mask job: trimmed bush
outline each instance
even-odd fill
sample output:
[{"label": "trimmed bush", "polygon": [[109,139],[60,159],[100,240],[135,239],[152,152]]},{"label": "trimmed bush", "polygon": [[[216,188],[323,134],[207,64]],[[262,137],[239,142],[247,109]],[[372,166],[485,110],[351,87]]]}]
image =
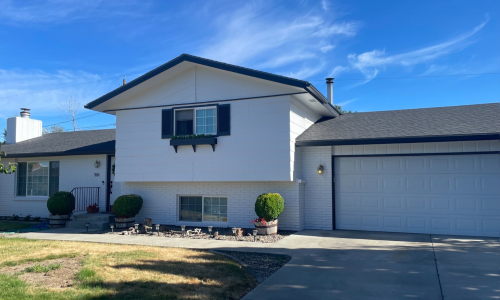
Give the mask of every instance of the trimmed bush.
[{"label": "trimmed bush", "polygon": [[47,203],[47,207],[49,211],[52,215],[67,215],[71,213],[75,208],[75,197],[71,193],[63,191],[54,193],[48,200]]},{"label": "trimmed bush", "polygon": [[283,212],[284,208],[284,200],[280,194],[276,193],[266,193],[259,196],[258,197],[255,204],[255,212],[259,218],[269,222],[278,219],[279,215]]},{"label": "trimmed bush", "polygon": [[118,197],[113,204],[113,210],[116,216],[121,217],[128,218],[136,216],[139,212],[143,204],[143,200],[141,196],[133,194],[128,195],[123,195]]}]

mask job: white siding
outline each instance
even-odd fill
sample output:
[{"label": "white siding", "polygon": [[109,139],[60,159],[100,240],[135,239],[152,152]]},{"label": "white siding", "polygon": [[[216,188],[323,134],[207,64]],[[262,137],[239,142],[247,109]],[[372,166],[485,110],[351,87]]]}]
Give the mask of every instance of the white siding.
[{"label": "white siding", "polygon": [[[105,186],[101,181],[106,181],[106,155],[94,155],[90,156],[72,156],[52,157],[26,158],[19,158],[17,162],[34,161],[60,161],[59,191],[70,191],[76,187],[100,187],[100,204],[101,210],[105,210],[106,193]],[[48,217],[49,213],[46,206],[48,196],[44,198],[16,197],[15,193],[17,173],[8,175],[4,174],[0,174],[0,216],[11,216],[15,214],[22,216],[30,215],[35,216]],[[96,169],[93,164],[98,159],[101,163],[100,167]],[[13,160],[2,159],[2,164]],[[101,174],[97,177],[93,173]]]},{"label": "white siding", "polygon": [[[331,163],[332,155],[330,146],[324,146],[322,147],[302,147],[302,179],[306,180],[305,189],[305,229],[317,229],[332,230],[332,176]],[[323,174],[317,174],[317,167],[321,164],[324,168]]]},{"label": "white siding", "polygon": [[301,179],[301,148],[295,146],[295,142],[297,137],[301,134],[308,128],[313,125],[316,121],[320,119],[322,116],[314,112],[294,97],[292,95],[290,102],[290,141],[291,145],[290,149],[291,167],[291,178],[296,179]]},{"label": "white siding", "polygon": [[[292,182],[128,182],[122,184],[122,194],[139,194],[144,200],[144,205],[136,219],[140,220],[147,217],[152,218],[154,223],[169,224],[181,224],[178,220],[179,216],[178,209],[178,195],[226,196],[228,200],[228,227],[236,227],[249,228],[254,227],[250,222],[256,218],[254,207],[256,198],[261,194],[271,192],[280,193],[285,200],[285,210],[279,218],[279,228],[285,230],[303,230],[303,220],[301,206],[299,198],[299,184]],[[191,224],[203,226],[208,224],[182,222],[182,224]]]},{"label": "white siding", "polygon": [[189,146],[179,146],[177,154],[170,144],[170,139],[161,139],[161,108],[121,111],[117,112],[116,147],[116,181],[130,182],[187,181],[292,181],[290,155],[293,145],[290,141],[289,117],[290,107],[290,96],[278,97],[229,102],[231,106],[231,136],[220,136],[214,152],[209,145],[197,146],[196,152]]}]

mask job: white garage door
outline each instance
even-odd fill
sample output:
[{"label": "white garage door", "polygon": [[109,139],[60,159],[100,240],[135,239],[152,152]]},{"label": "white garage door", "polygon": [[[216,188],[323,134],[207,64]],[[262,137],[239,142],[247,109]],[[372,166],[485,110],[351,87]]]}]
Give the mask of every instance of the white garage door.
[{"label": "white garage door", "polygon": [[500,236],[500,154],[478,154],[474,155],[403,156],[385,157],[345,157],[335,158],[335,183],[336,225],[338,229],[362,230],[396,232],[427,233],[461,235],[492,236],[496,237]]}]

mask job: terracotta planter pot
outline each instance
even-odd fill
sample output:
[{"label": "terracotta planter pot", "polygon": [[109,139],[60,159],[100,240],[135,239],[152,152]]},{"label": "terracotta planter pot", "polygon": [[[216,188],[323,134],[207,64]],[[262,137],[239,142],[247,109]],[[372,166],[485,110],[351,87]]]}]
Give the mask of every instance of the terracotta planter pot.
[{"label": "terracotta planter pot", "polygon": [[99,207],[95,207],[97,208],[87,208],[87,213],[91,214],[92,213],[98,213],[99,211]]},{"label": "terracotta planter pot", "polygon": [[70,215],[50,215],[49,218],[49,222],[50,228],[62,228],[66,227],[66,223],[70,220]]},{"label": "terracotta planter pot", "polygon": [[273,221],[267,222],[265,226],[262,222],[256,222],[254,223],[255,227],[258,231],[258,235],[275,235],[277,234],[278,226],[278,220]]},{"label": "terracotta planter pot", "polygon": [[133,227],[135,222],[135,217],[125,218],[120,218],[116,217],[115,220],[115,228],[126,228]]}]

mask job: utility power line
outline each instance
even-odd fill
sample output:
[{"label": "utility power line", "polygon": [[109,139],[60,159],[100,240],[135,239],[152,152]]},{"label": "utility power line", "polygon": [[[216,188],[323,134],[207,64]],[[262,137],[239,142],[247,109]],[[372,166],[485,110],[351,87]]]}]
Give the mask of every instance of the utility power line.
[{"label": "utility power line", "polygon": [[[101,114],[101,112],[98,112],[87,116],[76,118],[75,117],[75,121],[81,119],[87,118],[98,114]],[[73,122],[73,120],[67,120],[69,121],[65,121],[61,122],[48,125],[42,127],[48,127],[60,124],[71,122]]]}]

